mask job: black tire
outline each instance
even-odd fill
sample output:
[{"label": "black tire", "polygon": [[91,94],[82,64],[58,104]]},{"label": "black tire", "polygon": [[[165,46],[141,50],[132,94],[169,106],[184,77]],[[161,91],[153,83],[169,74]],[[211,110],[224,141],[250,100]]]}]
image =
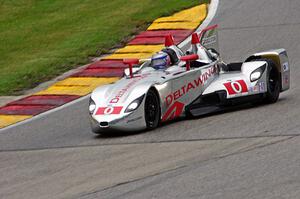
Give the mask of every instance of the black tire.
[{"label": "black tire", "polygon": [[159,125],[160,119],[160,106],[159,99],[156,93],[153,89],[150,89],[147,94],[146,96],[145,103],[144,111],[145,116],[145,120],[147,127],[148,130],[154,129]]},{"label": "black tire", "polygon": [[270,59],[265,59],[261,58],[263,59],[258,59],[254,61],[263,61],[267,62],[267,91],[264,97],[263,102],[269,104],[274,103],[278,100],[280,92],[280,75],[278,71],[274,62]]}]

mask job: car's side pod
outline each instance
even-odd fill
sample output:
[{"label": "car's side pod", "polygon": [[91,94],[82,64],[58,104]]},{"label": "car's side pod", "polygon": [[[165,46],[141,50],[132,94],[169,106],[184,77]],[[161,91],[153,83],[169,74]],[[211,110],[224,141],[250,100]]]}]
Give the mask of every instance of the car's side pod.
[{"label": "car's side pod", "polygon": [[255,60],[263,58],[267,59],[271,59],[275,64],[278,71],[280,73],[281,91],[282,92],[289,89],[290,87],[290,67],[287,53],[285,49],[277,49],[273,50],[257,53],[247,58],[245,62],[249,62]]}]

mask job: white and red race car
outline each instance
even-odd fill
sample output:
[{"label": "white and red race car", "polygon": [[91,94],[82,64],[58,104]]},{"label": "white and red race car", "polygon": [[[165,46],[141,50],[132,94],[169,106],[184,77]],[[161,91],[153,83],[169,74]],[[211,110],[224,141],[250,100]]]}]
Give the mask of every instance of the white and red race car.
[{"label": "white and red race car", "polygon": [[226,64],[221,60],[217,50],[217,36],[216,25],[202,31],[199,36],[196,32],[192,36],[191,47],[186,53],[174,45],[171,35],[166,37],[166,47],[162,51],[170,57],[170,66],[166,68],[159,68],[153,67],[153,60],[147,60],[140,64],[140,60],[132,59],[124,60],[130,67],[124,71],[125,74],[123,78],[113,84],[102,86],[95,89],[91,95],[89,107],[91,126],[94,133],[101,134],[105,134],[114,131],[136,131],[146,129],[153,129],[163,122],[184,116],[197,116],[220,110],[236,104],[260,101],[267,103],[273,103],[277,101],[280,93],[289,89],[290,83],[290,68],[287,54],[284,49],[278,49],[257,53],[249,57],[243,62]]}]

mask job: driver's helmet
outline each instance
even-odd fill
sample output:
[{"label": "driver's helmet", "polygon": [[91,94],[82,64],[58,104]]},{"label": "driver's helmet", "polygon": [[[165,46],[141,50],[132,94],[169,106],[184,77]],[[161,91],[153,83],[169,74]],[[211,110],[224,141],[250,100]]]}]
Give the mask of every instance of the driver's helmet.
[{"label": "driver's helmet", "polygon": [[151,66],[155,69],[159,70],[160,69],[165,69],[170,66],[171,62],[170,57],[167,53],[161,51],[157,53],[152,56],[151,61]]}]

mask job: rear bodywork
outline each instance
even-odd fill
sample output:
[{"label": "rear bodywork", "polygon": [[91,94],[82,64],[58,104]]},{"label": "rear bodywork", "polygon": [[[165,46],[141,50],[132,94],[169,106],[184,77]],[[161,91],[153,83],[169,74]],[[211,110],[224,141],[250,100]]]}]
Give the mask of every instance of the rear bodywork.
[{"label": "rear bodywork", "polygon": [[281,81],[281,91],[284,91],[289,89],[290,85],[290,67],[287,53],[285,49],[277,49],[273,50],[264,52],[257,53],[249,57],[246,61],[250,61],[259,58],[265,58],[273,60],[273,61],[276,65],[276,67],[279,73],[280,73]]}]

